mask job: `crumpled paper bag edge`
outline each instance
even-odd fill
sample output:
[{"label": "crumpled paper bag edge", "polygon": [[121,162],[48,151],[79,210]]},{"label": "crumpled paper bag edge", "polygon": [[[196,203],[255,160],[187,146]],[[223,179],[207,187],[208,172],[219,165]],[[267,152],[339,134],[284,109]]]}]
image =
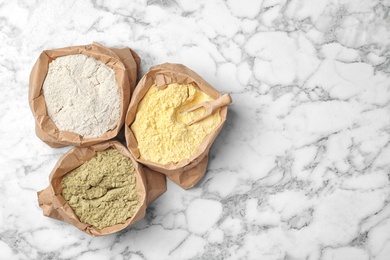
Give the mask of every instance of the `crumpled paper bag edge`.
[{"label": "crumpled paper bag edge", "polygon": [[[56,49],[43,51],[34,65],[30,75],[29,92],[29,102],[31,110],[35,119],[35,128],[36,134],[39,138],[50,146],[54,148],[70,145],[77,146],[88,146],[114,138],[118,134],[124,123],[125,118],[128,105],[130,101],[131,91],[134,87],[136,82],[140,60],[133,50],[129,48],[117,49],[109,49],[95,42],[89,45],[79,46],[72,46]],[[66,131],[59,131],[46,112],[46,106],[42,92],[42,85],[46,76],[49,62],[54,59],[61,56],[80,53],[85,54],[101,61],[110,67],[114,70],[121,96],[120,119],[116,127],[99,137],[93,138],[84,138],[78,134]],[[137,56],[134,59],[133,53]]]},{"label": "crumpled paper bag edge", "polygon": [[[90,235],[95,236],[108,235],[119,231],[133,224],[144,217],[147,205],[160,196],[167,190],[166,183],[166,179],[163,174],[147,169],[149,176],[146,176],[143,166],[136,161],[126,147],[116,140],[111,140],[88,147],[76,147],[67,152],[59,159],[49,177],[49,186],[43,190],[37,192],[39,206],[41,207],[45,216],[67,222],[75,226],[82,231]],[[141,200],[141,204],[137,212],[123,224],[119,224],[104,228],[100,230],[90,225],[81,222],[65,200],[61,194],[62,190],[61,183],[62,178],[65,174],[79,166],[93,157],[96,151],[102,151],[111,148],[116,149],[122,154],[131,159],[137,170],[137,192]]]},{"label": "crumpled paper bag edge", "polygon": [[[203,91],[215,99],[223,95],[213,87],[196,73],[182,64],[165,63],[159,65],[153,66],[141,79],[134,90],[126,116],[125,123],[125,134],[127,146],[129,150],[137,160],[139,162],[154,170],[165,174],[170,179],[183,188],[188,189],[194,186],[204,175],[207,169],[208,159],[204,159],[222,128],[226,120],[228,106],[222,107],[219,112],[222,120],[218,127],[205,138],[196,151],[194,155],[177,163],[171,163],[163,165],[147,161],[141,160],[136,139],[130,127],[133,122],[134,122],[139,101],[140,101],[149,89],[151,85],[155,83],[160,86],[169,84],[174,82],[183,83],[194,83]],[[197,166],[198,167],[192,170],[190,174],[182,174],[187,171]],[[156,83],[156,75],[160,75]]]}]

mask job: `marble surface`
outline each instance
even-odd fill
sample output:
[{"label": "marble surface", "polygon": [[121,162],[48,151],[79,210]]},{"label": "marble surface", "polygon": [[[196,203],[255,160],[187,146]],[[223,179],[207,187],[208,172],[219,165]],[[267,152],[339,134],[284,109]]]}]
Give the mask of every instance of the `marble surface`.
[{"label": "marble surface", "polygon": [[[114,1],[103,0],[81,1],[10,1],[0,0],[0,7],[0,227],[0,259],[133,259],[257,259],[390,260],[390,33],[390,1],[323,0],[268,0],[188,1],[184,0]],[[195,188],[185,191],[168,181],[168,191],[150,206],[144,219],[128,229],[113,235],[93,238],[65,223],[44,217],[37,203],[36,192],[48,186],[48,176],[60,156],[71,148],[51,149],[35,136],[33,119],[27,100],[29,72],[42,50],[73,45],[88,44],[94,41],[113,47],[130,46],[142,57],[141,75],[151,66],[165,62],[182,63],[196,71],[220,91],[230,93],[234,102],[230,108],[227,123],[211,149],[208,173]]]}]

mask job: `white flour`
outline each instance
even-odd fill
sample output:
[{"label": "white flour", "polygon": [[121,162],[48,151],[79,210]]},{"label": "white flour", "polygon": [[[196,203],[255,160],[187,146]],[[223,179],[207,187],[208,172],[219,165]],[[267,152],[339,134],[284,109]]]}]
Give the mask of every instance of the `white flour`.
[{"label": "white flour", "polygon": [[120,118],[120,95],[114,71],[103,63],[91,57],[81,54],[58,57],[49,64],[48,72],[43,85],[43,93],[45,98],[48,114],[59,130],[73,132],[79,134],[85,138],[99,137],[107,131],[115,128]]}]

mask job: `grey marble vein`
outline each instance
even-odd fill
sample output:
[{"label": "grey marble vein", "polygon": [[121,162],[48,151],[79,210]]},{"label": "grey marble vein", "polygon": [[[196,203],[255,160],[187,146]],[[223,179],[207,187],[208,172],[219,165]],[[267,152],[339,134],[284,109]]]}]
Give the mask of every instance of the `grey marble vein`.
[{"label": "grey marble vein", "polygon": [[[390,260],[390,23],[388,1],[239,0],[217,1],[156,0],[122,1],[93,0],[89,1],[0,1],[0,142],[0,259],[144,259],[199,259],[346,260]],[[140,77],[152,66],[164,62],[181,63],[193,69],[223,93],[230,93],[233,99],[225,126],[212,147],[207,174],[193,189],[186,191],[168,181],[168,191],[149,206],[145,218],[131,227],[112,235],[93,238],[65,223],[44,217],[37,203],[36,192],[48,186],[48,177],[56,162],[70,147],[51,149],[35,136],[34,121],[27,102],[29,73],[38,56],[43,50],[73,45],[88,44],[94,41],[113,47],[131,46],[142,58]]]}]

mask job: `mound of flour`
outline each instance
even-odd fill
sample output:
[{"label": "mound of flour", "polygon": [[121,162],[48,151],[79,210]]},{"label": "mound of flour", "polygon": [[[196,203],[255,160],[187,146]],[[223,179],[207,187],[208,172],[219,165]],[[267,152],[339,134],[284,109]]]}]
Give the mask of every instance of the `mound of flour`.
[{"label": "mound of flour", "polygon": [[91,57],[81,54],[58,57],[49,64],[47,75],[43,85],[43,94],[45,98],[48,114],[59,130],[74,132],[86,138],[91,138],[98,137],[106,132],[115,128],[120,118],[120,95],[114,71],[103,63]]}]

